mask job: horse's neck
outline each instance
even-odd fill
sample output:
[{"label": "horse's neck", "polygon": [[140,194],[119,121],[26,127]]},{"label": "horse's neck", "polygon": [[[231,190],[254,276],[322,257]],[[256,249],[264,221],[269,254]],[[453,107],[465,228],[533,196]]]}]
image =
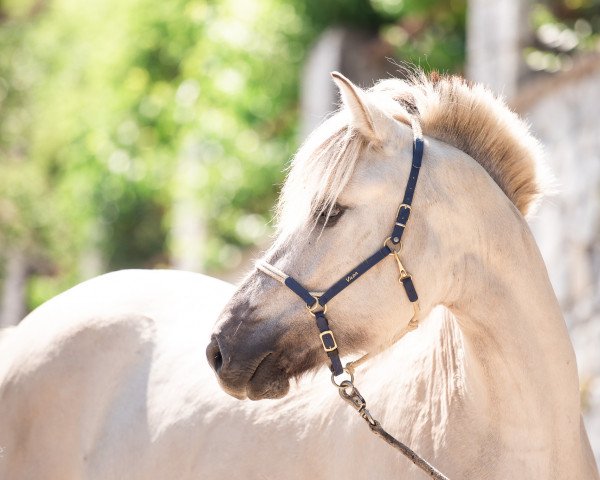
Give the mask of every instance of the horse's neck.
[{"label": "horse's neck", "polygon": [[524,243],[499,251],[497,258],[482,266],[475,257],[466,269],[466,287],[460,299],[450,306],[462,335],[462,359],[464,382],[460,386],[466,394],[455,406],[454,413],[449,414],[448,443],[456,445],[463,441],[465,433],[476,435],[481,451],[493,452],[499,468],[509,468],[504,473],[513,473],[504,460],[525,464],[541,462],[540,478],[556,478],[561,468],[569,468],[573,478],[582,478],[577,470],[582,465],[584,452],[581,438],[578,378],[574,354],[560,310],[548,279],[544,265],[529,233],[517,237]]},{"label": "horse's neck", "polygon": [[[445,436],[437,442],[437,447],[456,451],[468,436],[476,449],[472,460],[479,456],[494,459],[504,475],[516,473],[510,465],[523,464],[521,472],[529,471],[532,465],[541,462],[543,473],[539,478],[562,478],[559,473],[570,467],[573,478],[583,478],[578,466],[584,464],[580,425],[579,389],[575,357],[565,324],[539,252],[527,226],[520,216],[515,215],[513,224],[499,222],[503,230],[493,232],[480,243],[484,250],[465,256],[466,261],[455,274],[464,277],[459,292],[447,306],[452,313],[442,324],[431,355],[439,360],[429,362],[429,371],[422,371],[422,384],[433,385],[438,376],[441,389],[433,390],[422,408],[438,409],[438,428]],[[432,447],[436,448],[435,431],[432,423]]]},{"label": "horse's neck", "polygon": [[[444,209],[443,214],[433,215],[429,228],[449,245],[448,250],[440,252],[439,261],[447,261],[450,270],[442,276],[449,279],[446,306],[451,312],[426,339],[432,350],[423,353],[413,368],[411,392],[397,390],[398,400],[412,406],[411,419],[427,418],[429,423],[414,423],[400,428],[418,445],[423,437],[429,438],[433,455],[454,452],[477,463],[477,457],[486,459],[489,473],[497,462],[497,476],[503,478],[520,471],[522,475],[537,464],[539,478],[564,478],[565,468],[570,469],[571,478],[584,478],[579,469],[584,462],[581,436],[578,379],[574,353],[560,309],[549,281],[544,263],[526,223],[498,188],[490,188],[491,179],[478,166],[469,170],[459,160],[431,166],[431,191],[425,185],[423,193],[439,200],[435,205],[453,205],[453,210]],[[415,277],[416,285],[427,285],[427,271],[442,271],[444,263],[436,265],[424,265]],[[451,187],[444,191],[444,184],[466,182],[473,198],[455,196]]]},{"label": "horse's neck", "polygon": [[[527,442],[544,442],[548,433],[540,430],[562,431],[561,435],[578,434],[579,412],[578,379],[574,353],[560,309],[548,278],[545,266],[526,223],[516,216],[512,226],[502,225],[502,231],[493,232],[494,237],[483,242],[485,251],[469,257],[464,267],[464,279],[460,295],[448,306],[457,318],[464,338],[467,383],[471,399],[493,419],[506,421],[499,428],[523,433]],[[549,424],[543,419],[552,419]]]}]

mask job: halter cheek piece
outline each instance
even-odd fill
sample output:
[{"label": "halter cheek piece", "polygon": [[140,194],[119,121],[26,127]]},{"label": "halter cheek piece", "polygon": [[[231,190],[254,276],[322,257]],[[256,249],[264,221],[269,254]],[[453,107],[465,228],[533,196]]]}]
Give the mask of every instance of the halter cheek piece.
[{"label": "halter cheek piece", "polygon": [[409,300],[413,305],[415,316],[409,325],[409,329],[416,327],[416,315],[418,311],[418,296],[410,274],[405,269],[400,258],[402,237],[411,213],[411,207],[423,156],[424,144],[422,137],[416,133],[413,145],[412,164],[403,199],[398,211],[395,223],[390,236],[384,241],[383,246],[369,257],[347,273],[324,292],[312,292],[303,287],[297,280],[264,261],[257,262],[257,268],[286,286],[304,301],[310,313],[314,316],[323,347],[330,359],[333,376],[341,375],[344,370],[339,355],[338,346],[333,333],[329,326],[326,316],[328,302],[372,268],[388,256],[393,255],[399,268],[400,274],[399,280],[402,284]]}]

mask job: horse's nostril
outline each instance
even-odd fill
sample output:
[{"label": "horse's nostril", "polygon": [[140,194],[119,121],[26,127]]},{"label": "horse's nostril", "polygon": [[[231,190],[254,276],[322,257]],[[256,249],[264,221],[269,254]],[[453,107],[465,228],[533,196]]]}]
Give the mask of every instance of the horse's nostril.
[{"label": "horse's nostril", "polygon": [[223,361],[221,352],[217,341],[214,336],[211,341],[206,350],[206,354],[208,362],[215,372],[218,374],[222,366]]},{"label": "horse's nostril", "polygon": [[214,354],[213,359],[213,367],[217,373],[220,371],[222,364],[222,356],[220,351],[218,351]]}]

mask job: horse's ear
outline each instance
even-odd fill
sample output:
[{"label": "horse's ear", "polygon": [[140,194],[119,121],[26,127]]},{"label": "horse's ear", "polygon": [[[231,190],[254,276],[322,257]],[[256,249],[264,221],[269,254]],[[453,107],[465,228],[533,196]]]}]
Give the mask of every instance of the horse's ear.
[{"label": "horse's ear", "polygon": [[393,128],[397,128],[396,121],[385,113],[368,99],[366,93],[339,72],[331,72],[331,76],[339,89],[343,103],[350,112],[352,125],[370,141],[382,142],[387,139]]}]

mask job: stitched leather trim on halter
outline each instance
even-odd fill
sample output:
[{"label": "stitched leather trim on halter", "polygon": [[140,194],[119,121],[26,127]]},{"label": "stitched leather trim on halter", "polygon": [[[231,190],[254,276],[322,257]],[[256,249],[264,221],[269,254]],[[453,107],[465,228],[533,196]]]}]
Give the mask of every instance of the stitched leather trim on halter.
[{"label": "stitched leather trim on halter", "polygon": [[414,136],[411,168],[407,182],[403,199],[398,211],[395,223],[390,236],[384,242],[383,247],[378,250],[343,276],[324,292],[312,292],[306,289],[295,279],[263,260],[259,260],[256,265],[258,269],[286,286],[305,302],[310,313],[314,316],[323,347],[330,359],[332,373],[336,376],[341,375],[344,370],[340,359],[338,346],[325,314],[328,302],[377,264],[390,255],[394,256],[400,270],[400,276],[399,280],[402,284],[409,300],[413,305],[415,315],[418,311],[418,296],[411,276],[402,265],[400,258],[400,248],[394,248],[400,244],[411,213],[411,208],[424,152],[424,141],[420,134],[420,128],[414,124],[413,128]]}]

